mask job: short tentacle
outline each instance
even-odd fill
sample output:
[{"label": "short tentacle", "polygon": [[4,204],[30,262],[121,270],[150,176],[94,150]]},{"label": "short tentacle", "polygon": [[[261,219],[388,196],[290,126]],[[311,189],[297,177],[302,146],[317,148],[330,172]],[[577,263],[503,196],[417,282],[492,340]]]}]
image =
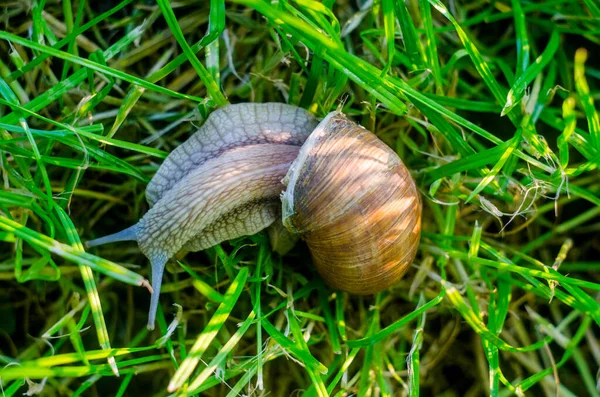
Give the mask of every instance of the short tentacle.
[{"label": "short tentacle", "polygon": [[137,224],[116,233],[99,238],[85,242],[88,248],[105,244],[121,241],[137,241]]}]

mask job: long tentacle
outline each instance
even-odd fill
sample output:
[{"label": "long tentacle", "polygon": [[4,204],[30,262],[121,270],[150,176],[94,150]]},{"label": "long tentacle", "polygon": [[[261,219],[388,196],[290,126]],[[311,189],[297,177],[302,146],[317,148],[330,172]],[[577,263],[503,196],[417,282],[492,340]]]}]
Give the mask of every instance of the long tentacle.
[{"label": "long tentacle", "polygon": [[88,248],[109,243],[121,241],[137,241],[137,224],[136,224],[119,232],[86,242],[86,245]]},{"label": "long tentacle", "polygon": [[155,327],[155,322],[157,310],[159,304],[159,300],[160,292],[164,270],[167,260],[166,255],[160,255],[155,255],[150,258],[152,273],[152,288],[151,301],[149,311],[148,321],[147,328],[152,331]]}]

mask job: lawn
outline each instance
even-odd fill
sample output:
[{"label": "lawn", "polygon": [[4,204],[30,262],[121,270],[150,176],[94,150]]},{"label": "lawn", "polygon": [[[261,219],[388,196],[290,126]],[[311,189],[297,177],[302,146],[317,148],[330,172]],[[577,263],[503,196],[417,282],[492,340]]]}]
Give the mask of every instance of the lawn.
[{"label": "lawn", "polygon": [[[595,0],[501,0],[497,1],[385,0],[206,0],[156,1],[21,0],[3,2],[0,23],[0,385],[1,396],[251,396],[599,396],[600,345],[600,118],[595,104],[600,102],[600,4]],[[150,266],[135,242],[122,242],[85,249],[85,242],[132,226],[149,210],[145,189],[168,154],[190,137],[215,109],[242,102],[282,102],[298,106],[321,118],[336,109],[374,133],[398,154],[415,179],[423,204],[421,241],[413,264],[399,283],[374,295],[359,296],[333,290],[320,276],[303,241],[283,256],[272,250],[267,232],[234,239],[202,251],[177,256],[166,264],[155,330],[147,330]]]}]

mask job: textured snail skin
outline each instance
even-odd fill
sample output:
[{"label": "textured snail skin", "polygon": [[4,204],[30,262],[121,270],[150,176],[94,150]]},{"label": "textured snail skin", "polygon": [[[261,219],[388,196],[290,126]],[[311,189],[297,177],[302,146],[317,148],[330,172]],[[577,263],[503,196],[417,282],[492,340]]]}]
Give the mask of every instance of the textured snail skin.
[{"label": "textured snail skin", "polygon": [[[163,273],[166,262],[179,251],[196,251],[206,249],[223,241],[255,233],[269,226],[280,217],[280,205],[279,196],[283,188],[281,182],[303,143],[317,124],[315,117],[303,109],[289,105],[277,103],[260,104],[247,103],[227,106],[213,112],[199,130],[170,154],[159,169],[147,188],[147,199],[152,207],[137,224],[118,233],[88,242],[87,247],[118,241],[132,240],[138,242],[141,250],[150,260],[152,269],[152,293],[148,324],[148,329],[153,329]],[[287,238],[279,231],[278,235],[283,241]]]},{"label": "textured snail skin", "polygon": [[334,288],[356,294],[371,294],[388,288],[400,279],[414,259],[420,238],[421,216],[421,203],[418,191],[408,171],[395,152],[364,128],[350,121],[340,112],[332,112],[322,121],[304,144],[285,178],[286,190],[282,196],[283,214],[283,223],[289,230],[299,234],[309,247],[316,267],[326,282]]},{"label": "textured snail skin", "polygon": [[233,105],[228,105],[213,112],[200,129],[186,141],[169,154],[147,187],[146,196],[150,206],[154,204],[177,183],[193,170],[207,161],[237,147],[259,144],[270,144],[301,146],[316,126],[318,122],[313,115],[301,108],[295,106],[279,103],[267,103],[263,104],[249,103],[244,103]]}]

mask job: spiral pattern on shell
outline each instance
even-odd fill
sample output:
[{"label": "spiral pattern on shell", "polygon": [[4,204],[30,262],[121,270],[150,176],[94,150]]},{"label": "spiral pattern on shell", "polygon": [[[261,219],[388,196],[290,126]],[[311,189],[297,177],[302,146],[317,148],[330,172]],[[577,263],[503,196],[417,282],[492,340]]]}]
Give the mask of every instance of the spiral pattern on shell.
[{"label": "spiral pattern on shell", "polygon": [[332,112],[320,123],[302,147],[285,178],[286,191],[282,195],[283,223],[289,230],[299,234],[309,247],[316,267],[328,284],[337,289],[356,294],[371,294],[388,288],[400,279],[414,259],[420,238],[421,218],[421,203],[417,188],[410,174],[395,152],[367,130],[349,120],[340,112]]}]

